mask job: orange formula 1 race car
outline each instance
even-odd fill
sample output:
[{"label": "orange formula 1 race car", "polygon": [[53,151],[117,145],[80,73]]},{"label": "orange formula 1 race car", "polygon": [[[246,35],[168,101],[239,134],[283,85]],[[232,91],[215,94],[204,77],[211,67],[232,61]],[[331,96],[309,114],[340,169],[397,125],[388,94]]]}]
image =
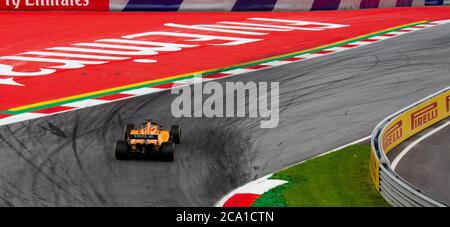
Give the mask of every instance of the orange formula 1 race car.
[{"label": "orange formula 1 race car", "polygon": [[138,126],[130,124],[126,125],[124,131],[124,140],[121,140],[116,143],[115,152],[115,158],[118,160],[126,160],[130,158],[132,154],[143,154],[147,155],[155,154],[165,161],[174,161],[175,145],[181,143],[181,130],[179,126],[175,125],[171,127],[171,130],[162,130],[162,127],[156,122],[149,120]]}]

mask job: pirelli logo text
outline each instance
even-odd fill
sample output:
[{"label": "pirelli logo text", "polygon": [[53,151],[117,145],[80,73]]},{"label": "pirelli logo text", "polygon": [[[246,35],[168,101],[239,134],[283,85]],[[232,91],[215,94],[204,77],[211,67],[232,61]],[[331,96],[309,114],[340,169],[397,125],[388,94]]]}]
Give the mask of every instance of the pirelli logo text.
[{"label": "pirelli logo text", "polygon": [[450,95],[446,97],[446,112],[449,113],[450,111]]},{"label": "pirelli logo text", "polygon": [[391,145],[397,141],[402,138],[403,134],[403,128],[402,130],[403,121],[401,120],[399,121],[388,129],[383,136],[383,149],[385,150]]},{"label": "pirelli logo text", "polygon": [[414,130],[430,122],[438,117],[437,101],[411,114],[411,130]]}]

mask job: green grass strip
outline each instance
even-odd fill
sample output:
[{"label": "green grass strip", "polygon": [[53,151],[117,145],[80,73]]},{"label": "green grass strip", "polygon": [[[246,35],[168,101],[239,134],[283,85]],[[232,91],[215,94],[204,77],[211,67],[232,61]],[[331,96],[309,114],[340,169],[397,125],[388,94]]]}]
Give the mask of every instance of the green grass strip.
[{"label": "green grass strip", "polygon": [[277,173],[273,175],[273,179],[287,180],[289,183],[273,189],[263,195],[254,202],[253,207],[277,207],[281,206],[294,207],[389,207],[387,203],[376,190],[371,179],[369,168],[370,152],[370,146],[366,145],[353,145],[346,148],[305,162]]}]

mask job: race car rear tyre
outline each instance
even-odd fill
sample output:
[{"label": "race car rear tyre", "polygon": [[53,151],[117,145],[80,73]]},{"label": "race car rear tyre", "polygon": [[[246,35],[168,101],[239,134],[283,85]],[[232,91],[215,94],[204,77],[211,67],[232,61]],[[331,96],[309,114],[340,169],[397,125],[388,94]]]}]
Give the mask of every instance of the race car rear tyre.
[{"label": "race car rear tyre", "polygon": [[167,161],[169,162],[174,161],[175,145],[174,143],[170,142],[164,142],[166,143],[162,143],[161,148],[161,158],[163,161]]},{"label": "race car rear tyre", "polygon": [[128,139],[128,135],[131,130],[135,128],[135,125],[133,124],[127,124],[124,129],[124,140],[127,140]]},{"label": "race car rear tyre", "polygon": [[116,143],[115,152],[115,158],[118,160],[127,160],[129,158],[128,145],[125,141],[119,141]]},{"label": "race car rear tyre", "polygon": [[178,125],[174,125],[171,127],[170,134],[172,138],[172,141],[176,144],[180,144],[181,142],[182,135],[181,134],[181,129]]}]

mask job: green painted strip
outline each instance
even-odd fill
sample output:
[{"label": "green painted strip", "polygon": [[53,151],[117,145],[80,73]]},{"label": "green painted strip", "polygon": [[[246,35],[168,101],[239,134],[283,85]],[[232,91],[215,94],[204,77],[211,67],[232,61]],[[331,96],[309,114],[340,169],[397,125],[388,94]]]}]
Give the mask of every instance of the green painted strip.
[{"label": "green painted strip", "polygon": [[182,77],[178,78],[175,80],[166,80],[159,82],[146,84],[134,87],[130,89],[121,89],[94,95],[78,98],[71,99],[66,101],[56,102],[51,104],[43,105],[18,111],[5,110],[0,112],[6,114],[15,115],[23,113],[31,112],[44,109],[62,105],[85,100],[89,99],[93,99],[105,96],[116,94],[122,92],[141,88],[155,86],[186,79],[189,78],[193,78],[190,76],[185,76],[187,77]]},{"label": "green painted strip", "polygon": [[[207,70],[203,72],[203,76],[206,76],[231,70],[252,66],[274,61],[279,61],[285,59],[291,58],[299,55],[311,53],[331,48],[336,47],[342,46],[350,43],[360,41],[383,34],[415,26],[417,25],[430,23],[430,21],[421,21],[381,31],[365,35],[339,42],[315,48],[291,53],[259,60],[249,62],[228,67],[217,69],[211,70]],[[197,73],[191,73],[184,76],[178,77],[176,79],[172,79],[162,80],[158,82],[154,82],[146,83],[135,86],[115,90],[97,94],[83,97],[70,99],[62,101],[55,101],[50,104],[46,104],[37,106],[30,108],[26,108],[18,110],[12,110],[12,109],[0,111],[0,113],[15,115],[62,105],[70,103],[84,100],[89,99],[93,99],[126,91],[147,87],[155,86],[181,80],[194,78]]]}]

